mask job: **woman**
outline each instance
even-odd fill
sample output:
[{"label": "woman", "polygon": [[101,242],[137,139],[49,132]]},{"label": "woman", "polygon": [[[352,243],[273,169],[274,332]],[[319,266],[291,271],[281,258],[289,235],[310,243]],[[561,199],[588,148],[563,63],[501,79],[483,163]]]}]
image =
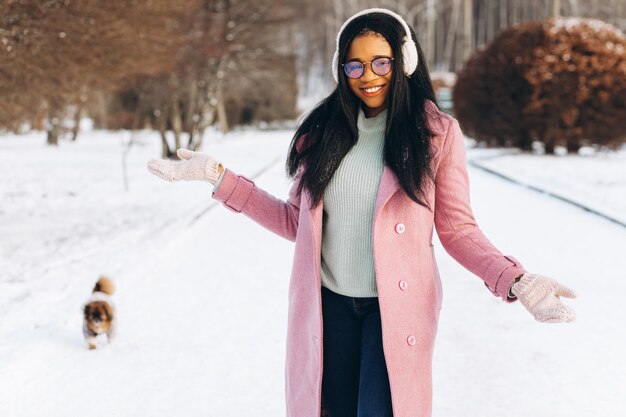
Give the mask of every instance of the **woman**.
[{"label": "woman", "polygon": [[166,180],[205,180],[215,184],[212,196],[232,211],[240,212],[279,235],[296,242],[289,294],[286,376],[287,415],[291,417],[320,416],[323,403],[330,417],[425,417],[431,415],[431,361],[442,296],[441,284],[431,242],[434,225],[446,251],[466,268],[480,277],[492,293],[511,303],[518,298],[538,321],[558,322],[574,320],[574,311],[560,302],[559,296],[574,297],[574,293],[548,277],[528,273],[515,258],[503,255],[480,231],[471,212],[463,137],[456,120],[438,110],[424,57],[412,31],[399,15],[384,9],[368,9],[349,18],[340,29],[332,69],[339,86],[304,119],[293,137],[287,163],[288,173],[295,177],[287,203],[268,194],[245,177],[236,175],[210,156],[179,149],[180,162],[150,160],[148,169]]}]

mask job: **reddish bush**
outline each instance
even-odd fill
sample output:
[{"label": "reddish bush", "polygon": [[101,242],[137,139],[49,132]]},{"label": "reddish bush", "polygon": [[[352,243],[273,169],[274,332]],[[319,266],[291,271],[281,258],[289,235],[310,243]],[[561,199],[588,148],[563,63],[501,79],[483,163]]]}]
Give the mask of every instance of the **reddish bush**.
[{"label": "reddish bush", "polygon": [[514,145],[526,150],[531,149],[532,139],[544,142],[546,152],[553,153],[555,145],[564,145],[570,151],[577,151],[581,145],[592,143],[611,146],[623,143],[626,139],[626,38],[622,32],[603,22],[594,19],[560,18],[542,22],[532,22],[514,26],[499,33],[492,42],[472,56],[458,75],[454,91],[455,113],[466,133],[480,141],[493,145]]}]

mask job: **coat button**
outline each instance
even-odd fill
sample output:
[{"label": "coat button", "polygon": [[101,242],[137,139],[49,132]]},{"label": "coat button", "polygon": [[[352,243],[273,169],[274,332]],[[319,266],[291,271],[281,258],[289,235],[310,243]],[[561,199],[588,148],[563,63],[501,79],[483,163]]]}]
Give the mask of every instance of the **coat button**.
[{"label": "coat button", "polygon": [[400,289],[404,291],[405,290],[407,289],[408,285],[408,283],[404,280],[400,280],[398,284]]},{"label": "coat button", "polygon": [[405,225],[403,223],[399,223],[395,225],[395,231],[400,234],[402,234],[405,230]]},{"label": "coat button", "polygon": [[416,340],[415,336],[411,335],[407,338],[407,342],[409,346],[414,346],[416,344]]}]

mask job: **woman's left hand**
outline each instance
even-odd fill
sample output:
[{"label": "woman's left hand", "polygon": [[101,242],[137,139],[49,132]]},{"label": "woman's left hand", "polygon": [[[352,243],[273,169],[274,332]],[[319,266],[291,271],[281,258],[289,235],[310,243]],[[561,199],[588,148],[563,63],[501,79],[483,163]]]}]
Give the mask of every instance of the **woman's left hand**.
[{"label": "woman's left hand", "polygon": [[576,298],[575,292],[559,283],[555,280],[538,274],[534,274],[524,273],[520,279],[512,285],[511,291],[520,301],[529,312],[534,316],[537,321],[553,323],[568,322],[574,321],[576,317],[575,311],[561,302],[560,297],[572,298]]}]

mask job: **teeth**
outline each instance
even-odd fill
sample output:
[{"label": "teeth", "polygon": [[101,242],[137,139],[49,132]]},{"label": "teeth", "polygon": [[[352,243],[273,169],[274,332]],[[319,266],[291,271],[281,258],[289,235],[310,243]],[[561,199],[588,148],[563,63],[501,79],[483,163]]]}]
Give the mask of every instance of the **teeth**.
[{"label": "teeth", "polygon": [[382,86],[380,86],[376,87],[368,88],[364,89],[365,92],[372,93],[379,91],[381,88],[382,90]]}]

